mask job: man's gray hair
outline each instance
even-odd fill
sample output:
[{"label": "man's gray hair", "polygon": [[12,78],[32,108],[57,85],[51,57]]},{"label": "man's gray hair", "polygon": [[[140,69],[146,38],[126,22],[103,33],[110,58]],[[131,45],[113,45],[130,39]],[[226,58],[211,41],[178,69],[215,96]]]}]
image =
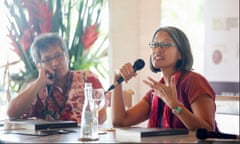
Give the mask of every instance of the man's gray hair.
[{"label": "man's gray hair", "polygon": [[35,64],[41,62],[41,60],[40,53],[48,50],[54,47],[59,46],[64,52],[64,53],[68,54],[68,50],[65,43],[62,38],[57,34],[59,33],[43,33],[35,38],[31,46],[31,55],[33,60]]}]

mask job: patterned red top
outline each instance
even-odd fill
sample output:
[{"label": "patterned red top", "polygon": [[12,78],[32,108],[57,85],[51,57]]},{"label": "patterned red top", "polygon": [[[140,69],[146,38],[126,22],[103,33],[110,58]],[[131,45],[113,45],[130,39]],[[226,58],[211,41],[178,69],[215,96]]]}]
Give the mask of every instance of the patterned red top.
[{"label": "patterned red top", "polygon": [[[174,74],[175,78],[178,98],[187,109],[192,112],[191,105],[194,100],[198,97],[202,95],[207,95],[215,101],[215,93],[213,89],[211,87],[206,79],[199,74],[192,71],[184,72],[179,72],[179,71]],[[186,128],[183,123],[179,120],[177,116],[173,115],[170,109],[159,97],[154,95],[152,90],[150,90],[144,98],[151,106],[150,116],[149,119],[148,123],[148,127],[160,127],[164,128],[168,127],[173,128]],[[163,78],[158,82],[163,83],[165,83],[164,82]],[[216,125],[216,129],[217,131],[217,127]]]},{"label": "patterned red top", "polygon": [[40,90],[34,101],[30,106],[26,112],[27,113],[23,114],[21,118],[25,118],[34,117],[43,119],[48,120],[70,120],[77,121],[79,124],[81,120],[81,116],[84,102],[84,82],[91,82],[93,86],[93,88],[102,88],[102,86],[100,82],[94,74],[90,71],[70,71],[68,74],[68,80],[63,89],[55,85],[49,86],[47,86]]}]

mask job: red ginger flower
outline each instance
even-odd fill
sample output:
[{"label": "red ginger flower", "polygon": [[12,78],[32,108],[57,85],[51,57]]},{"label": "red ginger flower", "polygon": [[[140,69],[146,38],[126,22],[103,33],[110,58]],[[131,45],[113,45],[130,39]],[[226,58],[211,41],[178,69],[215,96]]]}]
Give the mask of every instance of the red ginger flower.
[{"label": "red ginger flower", "polygon": [[83,46],[85,50],[88,50],[90,47],[96,40],[98,36],[98,33],[97,28],[98,24],[94,24],[94,25],[87,27],[85,32],[82,38],[82,40]]},{"label": "red ginger flower", "polygon": [[38,5],[39,17],[40,17],[42,21],[40,23],[40,28],[42,33],[49,32],[51,31],[52,19],[53,14],[49,9],[49,8],[46,3],[42,3],[44,4]]},{"label": "red ginger flower", "polygon": [[32,42],[34,37],[33,38],[32,33],[30,29],[26,29],[26,31],[25,29],[23,35],[20,40],[21,46],[23,50],[23,52],[26,52],[27,50],[30,46]]},{"label": "red ginger flower", "polygon": [[51,10],[50,10],[48,5],[46,1],[42,0],[31,0],[33,1],[26,0],[22,0],[23,2],[24,7],[26,7],[28,11],[29,17],[29,26],[34,30],[32,31],[37,32],[37,34],[41,33],[50,32],[51,31],[52,19],[53,14]]},{"label": "red ginger flower", "polygon": [[[20,42],[23,52],[26,52],[27,50],[30,46],[35,36],[33,35],[52,31],[51,30],[52,20],[53,13],[50,10],[45,0],[31,0],[33,1],[26,0],[22,0],[22,2],[23,6],[27,9],[29,17],[29,24],[23,31],[23,33],[21,37],[20,38]],[[12,34],[9,34],[8,37],[12,40],[12,44],[14,48],[13,51],[17,53],[20,57],[20,52],[18,46],[16,42],[16,36]]]}]

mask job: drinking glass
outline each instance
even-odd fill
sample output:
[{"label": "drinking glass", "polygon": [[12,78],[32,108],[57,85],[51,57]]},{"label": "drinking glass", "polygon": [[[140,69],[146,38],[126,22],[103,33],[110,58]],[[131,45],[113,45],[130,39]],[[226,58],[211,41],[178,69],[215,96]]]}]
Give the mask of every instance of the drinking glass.
[{"label": "drinking glass", "polygon": [[93,89],[92,101],[94,105],[94,111],[96,112],[97,116],[98,119],[98,113],[105,105],[105,95],[104,90],[103,88],[99,88],[97,89]]},{"label": "drinking glass", "polygon": [[98,121],[99,117],[99,112],[105,105],[105,92],[103,88],[96,88],[98,89],[93,89],[92,99],[93,109],[95,113],[96,119],[96,129],[97,133],[99,133],[98,130],[99,125]]}]

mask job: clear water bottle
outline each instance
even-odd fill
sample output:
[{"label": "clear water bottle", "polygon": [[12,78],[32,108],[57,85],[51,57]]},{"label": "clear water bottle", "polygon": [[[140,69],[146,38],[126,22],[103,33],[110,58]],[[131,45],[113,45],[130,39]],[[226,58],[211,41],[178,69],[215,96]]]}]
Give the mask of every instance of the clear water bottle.
[{"label": "clear water bottle", "polygon": [[85,97],[83,109],[81,121],[80,136],[80,140],[85,141],[98,140],[98,121],[96,112],[94,110],[94,104],[92,100],[91,101],[93,92],[92,84],[90,83],[85,83],[84,92]]}]

